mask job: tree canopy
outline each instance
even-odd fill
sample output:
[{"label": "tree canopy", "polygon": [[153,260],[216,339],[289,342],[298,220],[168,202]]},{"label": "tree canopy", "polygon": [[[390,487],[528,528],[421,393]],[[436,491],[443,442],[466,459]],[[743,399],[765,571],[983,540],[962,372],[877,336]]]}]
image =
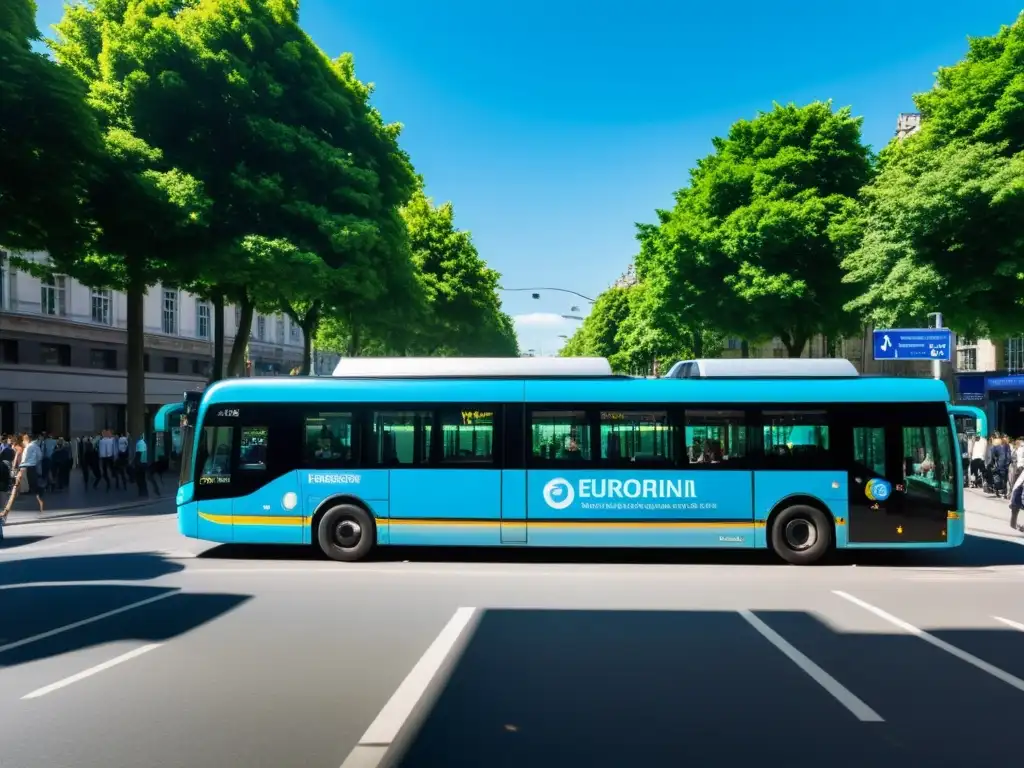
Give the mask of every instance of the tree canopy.
[{"label": "tree canopy", "polygon": [[715,152],[699,161],[691,172],[689,185],[677,192],[675,209],[658,213],[659,238],[649,229],[641,229],[641,241],[648,243],[643,266],[658,302],[675,312],[693,314],[722,332],[748,340],[781,337],[791,356],[798,356],[813,334],[840,332],[852,324],[843,308],[851,290],[841,282],[842,249],[849,242],[836,236],[833,229],[853,209],[860,188],[871,177],[871,157],[861,140],[860,121],[846,108],[834,110],[830,102],[816,102],[803,106],[778,106],[749,120],[735,122],[726,137],[713,140]]},{"label": "tree canopy", "polygon": [[0,245],[21,251],[47,250],[69,259],[79,256],[88,245],[93,229],[83,206],[92,171],[100,150],[100,135],[95,121],[85,102],[86,88],[68,71],[32,49],[32,43],[41,38],[35,22],[36,4],[31,0],[4,0],[0,8],[0,129]]},{"label": "tree canopy", "polygon": [[845,261],[846,280],[860,291],[848,307],[882,326],[922,324],[929,312],[943,311],[947,324],[961,332],[1007,335],[1024,328],[1024,227],[1024,23],[1024,15],[992,37],[972,38],[964,61],[939,70],[934,89],[914,96],[922,118],[921,129],[902,141],[894,141],[882,154],[879,176],[863,190],[863,208],[845,224],[845,236],[857,245]]}]

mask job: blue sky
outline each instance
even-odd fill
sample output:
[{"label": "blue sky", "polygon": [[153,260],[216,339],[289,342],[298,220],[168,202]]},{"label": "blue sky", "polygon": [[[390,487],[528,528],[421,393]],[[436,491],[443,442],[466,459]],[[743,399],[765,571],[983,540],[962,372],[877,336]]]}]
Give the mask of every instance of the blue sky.
[{"label": "blue sky", "polygon": [[[621,274],[635,253],[634,222],[653,220],[656,207],[670,207],[672,192],[685,183],[688,169],[733,122],[779,102],[830,99],[864,117],[865,139],[877,149],[893,136],[898,112],[914,110],[910,94],[932,87],[934,71],[963,57],[967,36],[991,35],[1021,12],[1022,0],[856,0],[779,0],[769,3],[740,0],[724,3],[660,0],[632,3],[603,0],[522,0],[512,3],[448,0],[432,3],[408,0],[301,0],[302,23],[329,55],[352,50],[359,78],[376,84],[375,102],[387,120],[404,124],[403,142],[436,201],[452,200],[460,227],[470,230],[483,257],[502,274],[505,287],[555,286],[594,297]],[[521,346],[552,354],[579,322],[560,318],[575,304],[586,311],[586,302],[551,291],[532,301],[529,293],[504,293],[505,309],[517,317]],[[37,0],[43,30],[60,18],[62,0]]]}]

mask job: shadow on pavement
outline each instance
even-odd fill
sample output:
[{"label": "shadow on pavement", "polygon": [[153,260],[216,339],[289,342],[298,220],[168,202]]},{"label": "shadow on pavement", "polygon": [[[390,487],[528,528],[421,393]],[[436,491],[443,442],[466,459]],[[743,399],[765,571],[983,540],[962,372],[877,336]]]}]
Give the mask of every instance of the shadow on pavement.
[{"label": "shadow on pavement", "polygon": [[[764,550],[688,549],[534,548],[511,545],[490,547],[379,547],[370,559],[379,562],[530,563],[729,565],[744,566],[787,565],[771,552]],[[841,550],[833,552],[820,566],[900,567],[982,567],[1004,565],[1024,565],[1024,538],[1021,544],[967,534],[964,545],[954,549],[918,550]],[[320,561],[327,560],[317,548],[310,546],[225,544],[212,547],[198,555],[199,558],[233,560]]]},{"label": "shadow on pavement", "polygon": [[[993,715],[1021,710],[1024,693],[910,634],[843,632],[804,612],[759,612],[755,615],[881,716],[885,722],[862,722],[736,612],[493,610],[485,612],[396,741],[384,765],[412,768],[612,766],[741,766],[764,765],[854,767],[1000,765],[1020,750],[1015,728],[992,728]],[[935,632],[944,639],[1018,675],[1024,675],[1020,633],[994,628]]]},{"label": "shadow on pavement", "polygon": [[16,548],[44,541],[51,537],[38,535],[26,536],[18,536],[7,533],[0,540],[0,551],[17,549]]},{"label": "shadow on pavement", "polygon": [[160,642],[173,638],[223,615],[250,599],[250,595],[200,593],[192,594],[173,588],[120,584],[83,584],[79,582],[149,580],[181,571],[184,567],[155,553],[69,556],[0,562],[0,668],[9,667],[94,646],[125,640]]},{"label": "shadow on pavement", "polygon": [[156,553],[120,553],[116,554],[81,555],[68,555],[0,561],[0,586],[38,583],[96,581],[129,581],[154,579],[182,571],[185,566]]}]

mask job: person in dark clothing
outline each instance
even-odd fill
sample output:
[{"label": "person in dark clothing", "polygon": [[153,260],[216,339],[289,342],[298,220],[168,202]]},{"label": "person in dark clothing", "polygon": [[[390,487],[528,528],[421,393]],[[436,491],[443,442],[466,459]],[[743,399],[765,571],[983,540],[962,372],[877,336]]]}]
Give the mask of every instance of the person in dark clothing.
[{"label": "person in dark clothing", "polygon": [[1010,459],[1010,450],[1003,439],[995,438],[990,451],[990,469],[992,476],[993,491],[997,497],[1005,497],[1007,493],[1007,481]]}]

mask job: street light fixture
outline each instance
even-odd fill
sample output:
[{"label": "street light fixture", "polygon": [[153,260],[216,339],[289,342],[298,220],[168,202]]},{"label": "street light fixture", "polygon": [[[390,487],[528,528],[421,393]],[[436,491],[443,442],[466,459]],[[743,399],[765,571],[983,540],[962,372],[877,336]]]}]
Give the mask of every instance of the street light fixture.
[{"label": "street light fixture", "polygon": [[592,304],[597,300],[572,290],[561,288],[548,287],[526,288],[505,288],[499,286],[497,290],[508,292],[531,292],[531,298],[537,300],[541,298],[541,292],[544,291],[564,293],[576,296]]}]

